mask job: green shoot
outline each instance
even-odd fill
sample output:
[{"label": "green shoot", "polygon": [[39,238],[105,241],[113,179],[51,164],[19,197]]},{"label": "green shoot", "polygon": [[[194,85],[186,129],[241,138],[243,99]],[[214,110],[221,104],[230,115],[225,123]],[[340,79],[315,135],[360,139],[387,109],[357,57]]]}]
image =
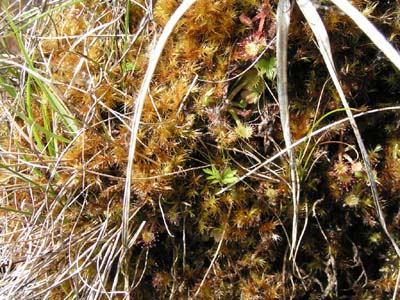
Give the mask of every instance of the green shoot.
[{"label": "green shoot", "polygon": [[270,80],[273,81],[276,75],[277,69],[276,67],[277,63],[276,57],[270,57],[268,58],[261,58],[255,65],[256,70],[257,68],[260,78],[264,75]]},{"label": "green shoot", "polygon": [[234,183],[238,180],[238,177],[236,176],[237,172],[237,170],[233,170],[230,168],[228,168],[221,173],[215,166],[216,165],[212,165],[210,170],[210,168],[203,169],[203,172],[209,175],[207,178],[211,183],[212,184],[218,184],[222,186],[224,185],[228,185]]}]

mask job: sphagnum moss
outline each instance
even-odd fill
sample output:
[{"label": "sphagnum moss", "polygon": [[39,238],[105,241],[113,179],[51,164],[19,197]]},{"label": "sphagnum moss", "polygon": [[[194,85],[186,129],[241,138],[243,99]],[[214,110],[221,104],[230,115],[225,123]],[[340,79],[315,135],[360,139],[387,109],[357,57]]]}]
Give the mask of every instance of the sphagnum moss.
[{"label": "sphagnum moss", "polygon": [[[304,146],[298,147],[301,196],[299,206],[299,220],[304,226],[295,270],[288,263],[289,233],[293,217],[288,162],[284,156],[220,194],[221,189],[283,148],[283,139],[275,111],[276,83],[262,73],[256,81],[264,85],[258,102],[241,107],[241,90],[230,100],[230,93],[260,55],[268,59],[275,56],[275,1],[197,1],[178,23],[164,50],[154,75],[142,115],[137,144],[137,153],[132,171],[128,269],[121,269],[121,236],[122,208],[130,134],[129,122],[154,41],[181,2],[170,0],[158,0],[151,7],[147,1],[69,1],[58,8],[51,3],[41,9],[23,7],[22,14],[13,17],[17,28],[22,28],[30,21],[22,16],[25,10],[37,16],[46,12],[21,32],[32,62],[31,69],[46,79],[68,109],[69,115],[62,115],[46,101],[43,87],[28,77],[18,53],[0,57],[1,70],[1,102],[9,137],[1,139],[1,234],[2,252],[0,295],[8,298],[47,299],[124,299],[127,291],[132,299],[187,299],[195,295],[200,299],[316,299],[363,298],[386,299],[395,287],[398,258],[387,249],[388,244],[379,228],[368,187],[369,183],[349,127],[345,125],[308,140]],[[294,7],[289,36],[289,87],[292,137],[296,140],[323,126],[343,117],[336,92],[329,81],[318,51],[312,44],[313,35]],[[319,8],[331,37],[332,47],[350,104],[359,109],[397,102],[398,86],[394,83],[398,75],[379,55],[350,21],[327,3],[321,3]],[[392,115],[360,120],[372,164],[388,217],[389,231],[394,232],[399,225],[397,195],[397,124]],[[384,5],[357,1],[356,6],[370,16],[396,43],[398,3],[389,1]],[[203,171],[213,167],[222,174],[235,174],[214,184]],[[245,139],[235,132],[238,122],[250,130]],[[72,121],[78,128],[73,132],[60,117]],[[3,32],[13,35],[2,14]],[[382,130],[382,135],[371,132],[374,127]]]}]

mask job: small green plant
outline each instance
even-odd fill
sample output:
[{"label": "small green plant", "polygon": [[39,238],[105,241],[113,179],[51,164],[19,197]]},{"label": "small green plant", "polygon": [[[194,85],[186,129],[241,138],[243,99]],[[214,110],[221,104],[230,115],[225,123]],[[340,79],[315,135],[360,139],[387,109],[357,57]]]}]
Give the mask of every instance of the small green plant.
[{"label": "small green plant", "polygon": [[232,105],[240,108],[244,108],[249,105],[256,104],[264,92],[266,86],[264,82],[264,76],[272,81],[275,77],[276,73],[276,58],[273,57],[267,58],[262,57],[256,64],[233,84],[232,89],[229,93],[228,98],[232,103]]},{"label": "small green plant", "polygon": [[274,57],[265,58],[263,57],[255,64],[255,68],[256,68],[260,77],[264,76],[264,75],[271,81],[275,79],[277,67],[276,66],[276,58]]},{"label": "small green plant", "polygon": [[210,168],[203,169],[203,172],[211,176],[207,176],[207,180],[210,180],[212,185],[213,184],[228,185],[233,183],[237,181],[238,177],[236,176],[237,172],[237,170],[233,170],[230,168],[228,168],[221,173],[215,166],[216,165],[212,165],[210,170]]}]

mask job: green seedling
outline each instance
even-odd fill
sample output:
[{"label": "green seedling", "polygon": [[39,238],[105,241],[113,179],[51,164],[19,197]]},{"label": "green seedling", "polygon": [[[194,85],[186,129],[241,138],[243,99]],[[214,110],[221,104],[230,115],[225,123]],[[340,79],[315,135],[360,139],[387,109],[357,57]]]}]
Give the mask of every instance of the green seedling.
[{"label": "green seedling", "polygon": [[203,169],[203,172],[209,175],[207,178],[207,180],[211,181],[211,184],[228,185],[234,183],[239,179],[236,175],[237,174],[237,170],[233,170],[230,168],[228,168],[221,173],[215,166],[216,165],[212,165],[210,170],[210,168]]},{"label": "green seedling", "polygon": [[257,104],[263,93],[265,89],[264,76],[269,80],[273,80],[275,76],[276,72],[276,58],[273,57],[269,58],[261,58],[250,70],[245,73],[233,84],[232,89],[228,96],[228,100],[232,103],[232,105],[240,108],[244,108],[249,105]]}]

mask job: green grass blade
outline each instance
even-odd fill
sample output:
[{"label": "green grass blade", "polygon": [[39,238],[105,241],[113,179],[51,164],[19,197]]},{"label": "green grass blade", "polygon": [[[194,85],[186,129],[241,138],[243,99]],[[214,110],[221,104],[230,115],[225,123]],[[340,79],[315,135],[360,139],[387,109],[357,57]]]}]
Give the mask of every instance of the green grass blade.
[{"label": "green grass blade", "polygon": [[17,92],[14,86],[13,86],[9,84],[0,76],[0,87],[4,89],[13,99],[17,96]]},{"label": "green grass blade", "polygon": [[32,120],[31,119],[15,109],[11,108],[12,111],[20,118],[29,125],[35,127],[35,129],[40,131],[47,136],[51,138],[53,138],[65,143],[69,143],[71,142],[69,139],[57,134],[53,133],[52,131],[45,128],[34,122],[36,121]]},{"label": "green grass blade", "polygon": [[0,168],[2,168],[9,172],[13,174],[17,177],[26,182],[33,185],[34,186],[42,190],[45,190],[45,187],[37,183],[28,177],[20,173],[19,172],[14,170],[8,166],[5,165],[0,163]]},{"label": "green grass blade", "polygon": [[19,27],[19,30],[22,31],[29,27],[38,20],[46,16],[50,15],[55,12],[76,4],[83,2],[83,0],[75,0],[71,1],[67,1],[61,4],[62,5],[57,5],[52,8],[47,9],[43,12],[39,14],[29,17],[29,20]]},{"label": "green grass blade", "polygon": [[47,105],[44,101],[41,105],[41,114],[45,131],[44,132],[46,137],[48,153],[52,156],[56,156],[55,147],[55,140],[51,133],[52,133],[51,120],[48,112],[48,108]]},{"label": "green grass blade", "polygon": [[[7,207],[1,206],[0,205],[0,210],[4,211],[9,212],[20,214],[28,216],[32,216],[33,214],[32,212],[28,211],[19,210]],[[44,218],[45,220],[45,217],[41,215],[39,218],[43,220]]]},{"label": "green grass blade", "polygon": [[43,81],[41,76],[34,76],[38,74],[35,70],[34,64],[27,51],[22,40],[21,29],[17,28],[15,24],[8,11],[6,9],[6,19],[12,30],[17,40],[19,47],[27,65],[27,68],[22,68],[23,70],[28,71],[32,75],[34,80],[38,86],[45,96],[47,101],[49,102],[53,110],[59,114],[61,121],[70,133],[74,133],[78,132],[78,128],[76,124],[76,120],[73,118],[72,114],[62,100],[61,96],[57,95],[56,90],[49,81]]},{"label": "green grass blade", "polygon": [[32,109],[32,105],[31,76],[32,75],[28,74],[26,84],[25,104],[27,113],[29,119],[29,123],[32,124],[31,129],[32,127],[32,132],[36,145],[41,152],[43,151],[45,147],[42,142],[42,138],[38,130],[38,127],[34,125],[34,117]]}]

